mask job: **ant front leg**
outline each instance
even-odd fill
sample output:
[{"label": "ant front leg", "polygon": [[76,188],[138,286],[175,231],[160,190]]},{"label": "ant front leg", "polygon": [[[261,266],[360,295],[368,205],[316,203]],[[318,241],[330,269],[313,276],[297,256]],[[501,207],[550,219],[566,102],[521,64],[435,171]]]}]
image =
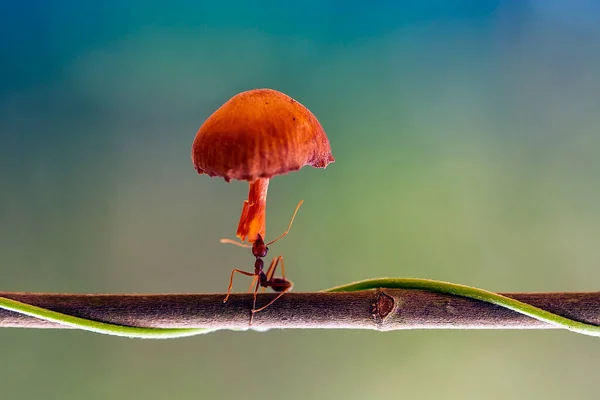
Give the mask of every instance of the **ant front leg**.
[{"label": "ant front leg", "polygon": [[254,277],[256,280],[256,274],[252,273],[251,273],[237,269],[233,269],[231,273],[230,280],[226,297],[223,301],[223,303],[227,302],[227,301],[230,296],[231,291],[232,289],[234,274],[237,272],[244,275]]},{"label": "ant front leg", "polygon": [[251,293],[253,290],[255,286],[257,279],[259,279],[259,276],[255,275],[254,276],[247,292],[247,293]]}]

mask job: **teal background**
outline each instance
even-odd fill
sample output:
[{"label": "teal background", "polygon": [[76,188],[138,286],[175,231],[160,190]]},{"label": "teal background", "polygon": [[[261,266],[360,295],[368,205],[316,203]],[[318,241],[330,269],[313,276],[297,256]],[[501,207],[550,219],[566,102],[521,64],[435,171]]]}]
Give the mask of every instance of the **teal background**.
[{"label": "teal background", "polygon": [[[217,107],[239,91],[260,87],[275,88],[294,97],[314,111],[329,135],[336,162],[325,170],[306,169],[272,180],[268,202],[268,238],[283,232],[299,199],[305,200],[290,235],[271,247],[271,255],[283,254],[296,291],[314,291],[368,277],[419,277],[453,281],[497,291],[598,291],[600,219],[600,7],[595,1],[403,1],[209,2],[78,2],[58,1],[1,2],[0,9],[0,271],[2,290],[93,293],[224,292],[231,268],[252,268],[249,251],[217,243],[220,237],[233,237],[248,185],[197,176],[190,159],[191,144],[198,127]],[[405,332],[317,331],[224,332],[173,341],[144,341],[101,336],[85,332],[2,329],[1,334],[0,392],[5,399],[330,398],[595,399],[600,351],[599,340],[561,331],[409,331]],[[241,278],[235,288],[245,290],[248,284]]]}]

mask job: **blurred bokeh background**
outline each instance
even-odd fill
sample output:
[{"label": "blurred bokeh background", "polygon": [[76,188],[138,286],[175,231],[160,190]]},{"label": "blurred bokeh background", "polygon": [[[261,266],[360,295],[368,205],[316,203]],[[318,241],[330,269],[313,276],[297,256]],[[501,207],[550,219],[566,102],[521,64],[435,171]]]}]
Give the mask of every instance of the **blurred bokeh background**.
[{"label": "blurred bokeh background", "polygon": [[[96,293],[223,292],[232,267],[253,267],[249,251],[217,243],[220,237],[233,237],[247,186],[197,175],[190,161],[190,145],[199,126],[215,109],[238,91],[267,86],[291,95],[314,111],[328,133],[336,162],[325,170],[305,169],[273,180],[270,187],[268,215],[269,238],[283,231],[299,198],[306,200],[289,236],[272,247],[272,255],[285,254],[287,272],[297,291],[313,291],[369,277],[399,276],[448,280],[498,291],[597,291],[600,280],[600,5],[590,0],[367,2],[321,0],[292,3],[265,1],[78,2],[58,1],[1,2],[0,11],[0,273],[2,290]],[[352,399],[393,397],[462,399],[553,398],[596,399],[600,352],[598,340],[561,331],[414,331],[408,332],[318,331],[224,332],[174,341],[136,341],[81,332],[0,329],[2,399],[234,398],[291,399],[338,397]],[[244,291],[248,284],[241,278],[236,287]]]}]

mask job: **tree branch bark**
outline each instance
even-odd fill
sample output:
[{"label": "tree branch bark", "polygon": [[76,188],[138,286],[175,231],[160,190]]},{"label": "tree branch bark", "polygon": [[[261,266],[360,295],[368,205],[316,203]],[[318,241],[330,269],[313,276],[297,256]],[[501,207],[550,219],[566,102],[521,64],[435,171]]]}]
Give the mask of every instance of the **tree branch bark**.
[{"label": "tree branch bark", "polygon": [[[554,326],[498,306],[466,298],[419,290],[385,289],[332,293],[288,293],[264,310],[255,314],[252,326],[256,328],[341,328],[386,330],[413,329],[550,329]],[[0,293],[0,296],[75,316],[114,324],[144,327],[167,328],[248,328],[252,299],[252,294],[232,294],[228,302],[223,304],[224,294],[190,294],[108,295],[29,293],[12,293]],[[504,295],[566,317],[591,324],[600,325],[600,292],[586,293],[504,293]],[[0,309],[0,327],[51,328],[68,328],[59,324]],[[265,304],[276,294],[261,294],[256,305]]]}]

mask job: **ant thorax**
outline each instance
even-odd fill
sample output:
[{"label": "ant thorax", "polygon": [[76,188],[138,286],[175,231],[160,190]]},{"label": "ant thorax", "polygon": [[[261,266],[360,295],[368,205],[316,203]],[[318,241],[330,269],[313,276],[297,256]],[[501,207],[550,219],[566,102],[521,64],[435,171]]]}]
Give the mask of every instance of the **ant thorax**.
[{"label": "ant thorax", "polygon": [[255,275],[259,275],[259,274],[263,273],[264,267],[264,261],[260,258],[257,257],[255,261],[254,267],[255,271]]}]

